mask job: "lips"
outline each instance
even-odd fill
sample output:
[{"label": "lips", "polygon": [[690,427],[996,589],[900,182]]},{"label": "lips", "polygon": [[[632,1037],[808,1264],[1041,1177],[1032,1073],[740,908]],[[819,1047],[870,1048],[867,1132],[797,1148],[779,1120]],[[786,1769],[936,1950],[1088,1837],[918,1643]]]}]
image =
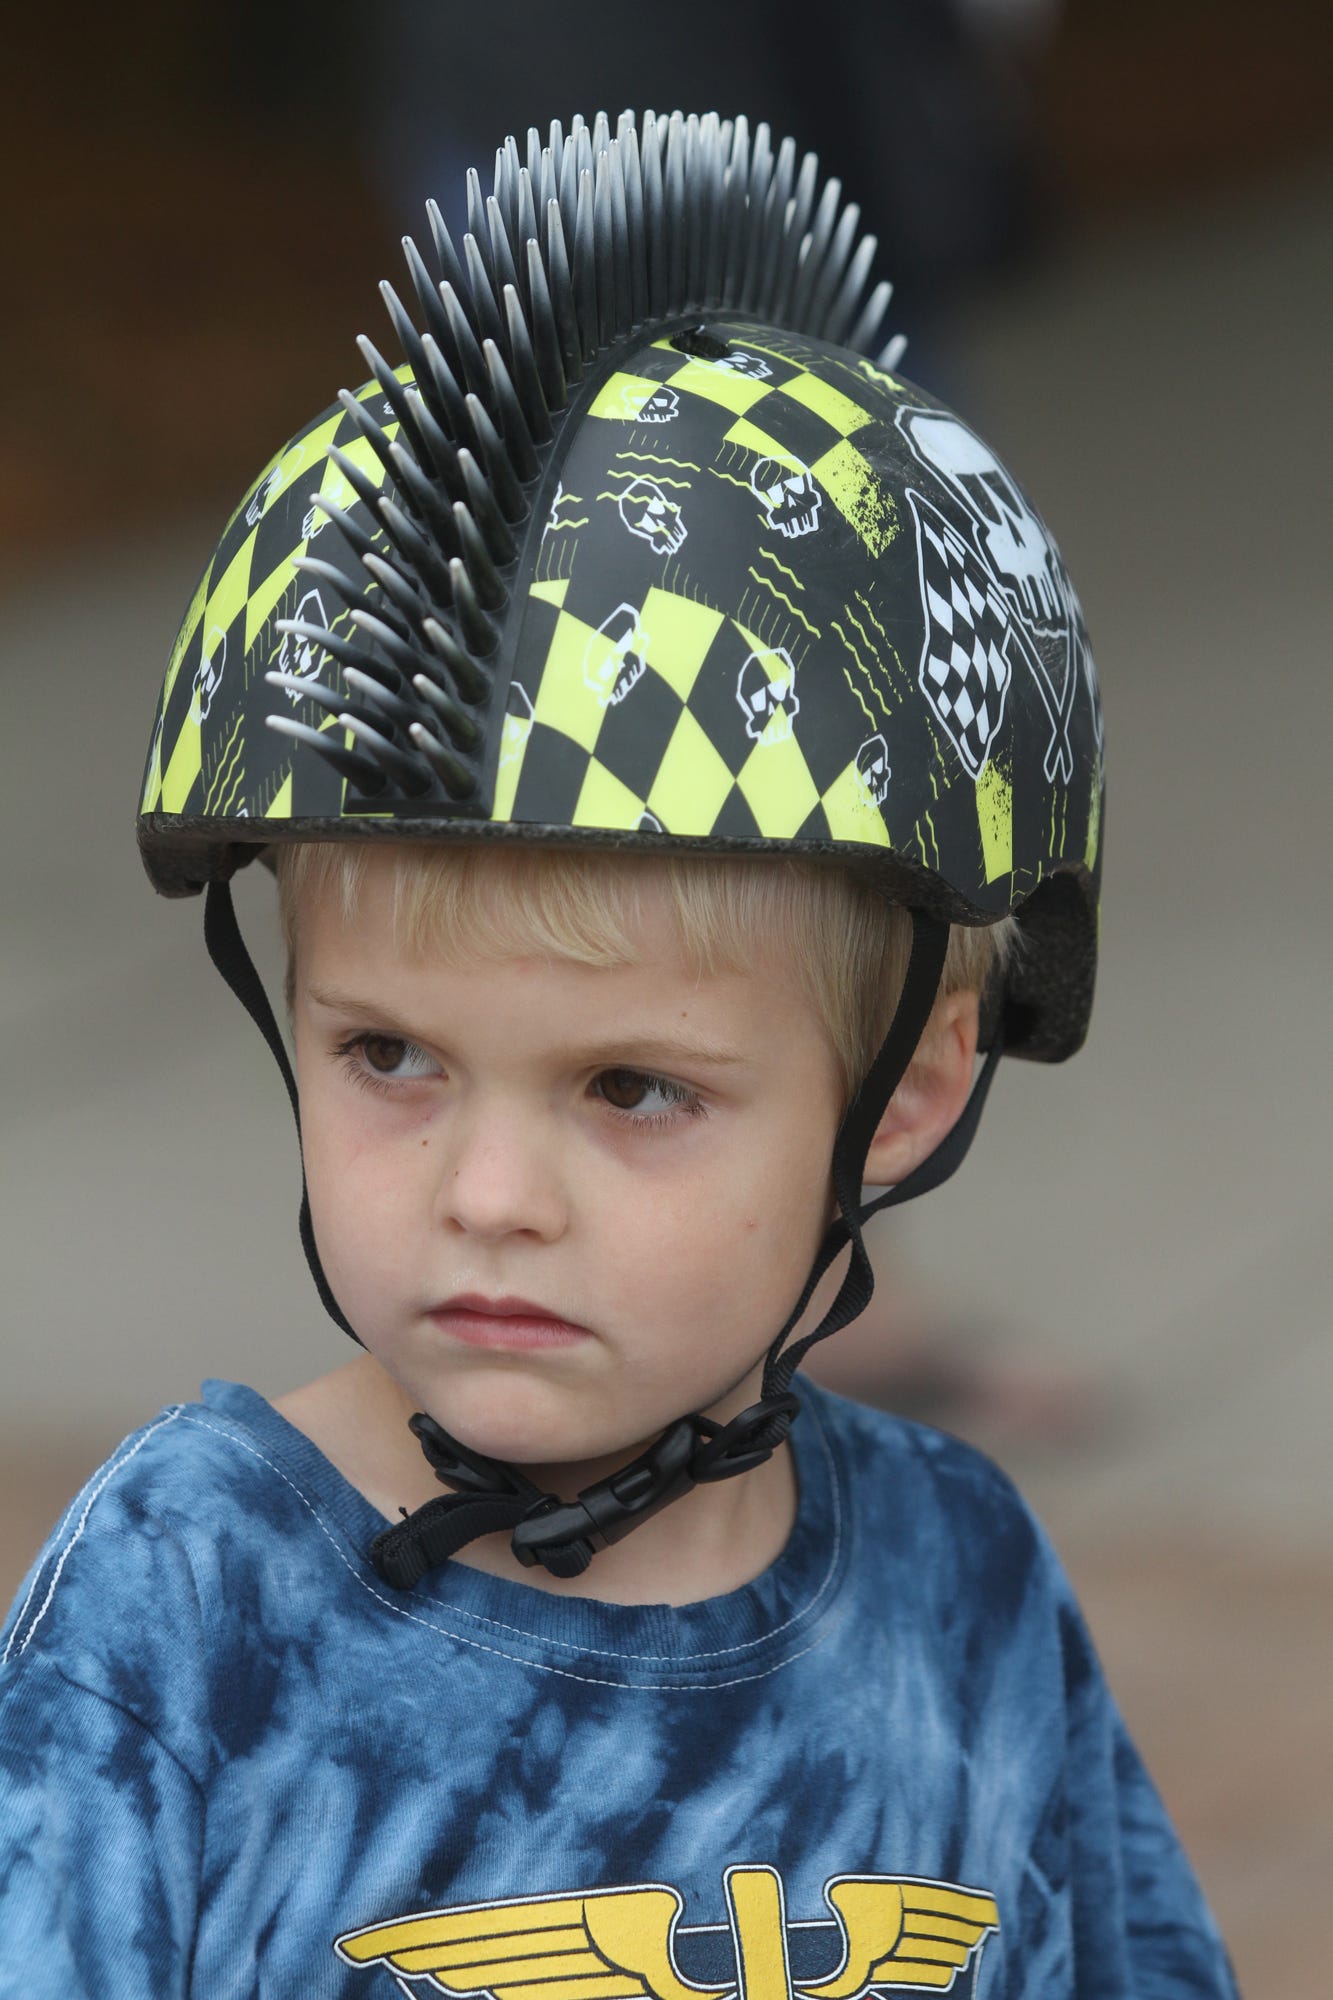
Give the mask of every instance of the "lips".
[{"label": "lips", "polygon": [[431,1309],[429,1316],[442,1331],[464,1344],[477,1347],[524,1349],[548,1348],[573,1345],[589,1337],[589,1330],[580,1324],[563,1319],[540,1304],[508,1294],[493,1300],[478,1294],[462,1294]]}]

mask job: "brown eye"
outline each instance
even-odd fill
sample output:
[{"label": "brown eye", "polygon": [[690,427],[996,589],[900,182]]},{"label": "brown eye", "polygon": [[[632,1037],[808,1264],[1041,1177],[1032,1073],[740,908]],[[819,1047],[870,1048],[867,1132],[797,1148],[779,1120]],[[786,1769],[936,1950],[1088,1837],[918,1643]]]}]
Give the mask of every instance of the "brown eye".
[{"label": "brown eye", "polygon": [[602,1072],[600,1080],[603,1095],[613,1108],[621,1110],[634,1110],[641,1101],[651,1081],[640,1073],[627,1069],[616,1069]]},{"label": "brown eye", "polygon": [[390,1073],[401,1063],[406,1044],[402,1039],[378,1035],[365,1037],[360,1044],[369,1067],[383,1073]]},{"label": "brown eye", "polygon": [[[680,1085],[656,1075],[626,1068],[618,1068],[599,1072],[596,1081],[599,1095],[611,1110],[628,1126],[638,1129],[670,1126],[683,1115],[703,1115],[704,1108],[696,1095]],[[655,1098],[657,1107],[644,1109]]]},{"label": "brown eye", "polygon": [[418,1045],[403,1037],[377,1032],[357,1032],[334,1050],[352,1081],[376,1090],[386,1091],[397,1085],[444,1075],[437,1061]]}]

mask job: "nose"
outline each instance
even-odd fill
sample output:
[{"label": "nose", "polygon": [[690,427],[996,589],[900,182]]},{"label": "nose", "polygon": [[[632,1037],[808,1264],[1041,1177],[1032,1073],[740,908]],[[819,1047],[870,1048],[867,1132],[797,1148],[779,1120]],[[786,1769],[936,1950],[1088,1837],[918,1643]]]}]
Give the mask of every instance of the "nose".
[{"label": "nose", "polygon": [[561,1236],[568,1222],[563,1178],[556,1155],[554,1136],[530,1109],[491,1096],[459,1111],[440,1143],[436,1219],[448,1229],[483,1239],[526,1233],[548,1242]]}]

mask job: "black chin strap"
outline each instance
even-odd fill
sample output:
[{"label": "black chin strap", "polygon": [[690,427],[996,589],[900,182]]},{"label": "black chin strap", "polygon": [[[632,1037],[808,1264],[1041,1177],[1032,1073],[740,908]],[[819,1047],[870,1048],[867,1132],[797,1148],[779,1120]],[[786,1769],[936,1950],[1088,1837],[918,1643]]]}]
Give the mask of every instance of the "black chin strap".
[{"label": "black chin strap", "polygon": [[[891,1097],[908,1070],[938,994],[949,935],[949,924],[922,911],[912,911],[913,939],[903,989],[883,1046],[842,1120],[833,1151],[832,1178],[841,1216],[831,1224],[799,1299],[766,1356],[759,1401],[724,1425],[696,1413],[681,1417],[632,1462],[566,1501],[529,1481],[517,1468],[469,1450],[423,1412],[409,1423],[438,1479],[455,1490],[431,1500],[374,1538],[369,1554],[378,1571],[391,1586],[406,1590],[481,1535],[508,1530],[514,1555],[527,1568],[539,1563],[556,1577],[574,1577],[587,1569],[596,1550],[620,1539],[696,1485],[736,1476],[764,1462],[786,1437],[800,1406],[788,1384],[808,1349],[858,1317],[872,1297],[875,1277],[863,1242],[862,1225],[871,1215],[937,1187],[957,1169],[971,1144],[1004,1043],[999,1031],[962,1115],[935,1151],[906,1178],[863,1207],[860,1198],[869,1147]],[[276,1021],[237,925],[228,882],[212,882],[205,898],[205,938],[213,963],[255,1021],[279,1064],[300,1134],[298,1089]],[[849,1242],[853,1253],[837,1297],[819,1326],[788,1348],[785,1344],[828,1267]],[[303,1169],[300,1238],[323,1305],[342,1330],[358,1340],[332,1295],[315,1246]]]},{"label": "black chin strap", "polygon": [[[873,1295],[874,1274],[863,1240],[863,1224],[873,1214],[924,1194],[943,1183],[957,1170],[972,1143],[1003,1047],[1003,1030],[1000,1026],[962,1112],[942,1141],[913,1172],[866,1205],[860,1199],[868,1150],[890,1101],[913,1058],[938,993],[949,936],[949,925],[913,910],[913,948],[902,996],[883,1046],[845,1116],[834,1146],[832,1176],[842,1217],[831,1224],[799,1301],[767,1354],[760,1399],[783,1393],[808,1350],[859,1316]],[[826,1269],[849,1241],[854,1251],[837,1298],[817,1328],[790,1347],[784,1346],[789,1331],[798,1322]]]},{"label": "black chin strap", "polygon": [[[206,946],[213,964],[259,1028],[281,1071],[297,1127],[298,1145],[301,1138],[299,1099],[295,1077],[267,995],[239,930],[228,881],[213,881],[209,885],[205,897],[204,930]],[[302,1196],[299,1217],[300,1238],[321,1302],[333,1321],[359,1345],[363,1345],[341,1311],[329,1287],[315,1245],[302,1160]]]}]

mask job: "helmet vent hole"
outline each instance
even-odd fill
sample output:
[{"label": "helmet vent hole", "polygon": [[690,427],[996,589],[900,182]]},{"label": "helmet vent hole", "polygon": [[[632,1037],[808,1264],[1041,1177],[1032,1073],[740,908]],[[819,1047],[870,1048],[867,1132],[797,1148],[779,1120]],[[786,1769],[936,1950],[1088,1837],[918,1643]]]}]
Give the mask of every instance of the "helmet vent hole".
[{"label": "helmet vent hole", "polygon": [[670,345],[678,351],[694,357],[716,361],[729,358],[733,351],[729,345],[708,332],[704,326],[700,325],[683,331],[672,337]]}]

